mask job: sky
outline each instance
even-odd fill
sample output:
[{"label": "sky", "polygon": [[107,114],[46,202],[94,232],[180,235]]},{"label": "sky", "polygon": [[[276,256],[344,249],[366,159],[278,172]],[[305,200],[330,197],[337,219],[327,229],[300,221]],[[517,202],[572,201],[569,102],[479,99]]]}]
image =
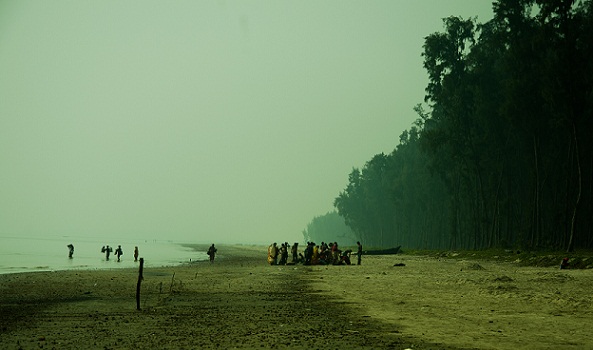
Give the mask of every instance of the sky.
[{"label": "sky", "polygon": [[442,18],[453,15],[485,22],[492,18],[492,0],[442,0],[330,1],[290,0],[200,1],[100,0],[78,1],[4,0],[0,2],[0,236],[38,237],[49,236],[146,238],[202,243],[258,243],[303,241],[302,232],[313,218],[333,210],[333,201],[348,184],[348,174],[379,153],[392,153],[402,132],[410,128],[417,117],[412,107],[423,101],[428,80],[421,57],[424,36],[443,30]]}]

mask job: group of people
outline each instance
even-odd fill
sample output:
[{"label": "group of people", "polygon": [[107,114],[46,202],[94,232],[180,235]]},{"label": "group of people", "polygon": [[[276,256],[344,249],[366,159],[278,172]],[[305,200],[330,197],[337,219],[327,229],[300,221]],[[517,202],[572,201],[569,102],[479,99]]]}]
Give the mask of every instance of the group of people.
[{"label": "group of people", "polygon": [[[110,256],[113,251],[113,249],[110,245],[106,245],[101,248],[101,253],[104,253],[107,261],[109,260]],[[124,254],[120,244],[115,250],[115,254],[117,258],[117,261],[120,262],[121,260],[121,256]],[[73,244],[69,244],[67,245],[68,251],[68,256],[71,260],[73,258],[74,250],[74,246]],[[137,246],[135,246],[134,253],[134,261],[138,261],[139,251]]]},{"label": "group of people", "polygon": [[[351,261],[352,249],[347,249],[342,251],[339,247],[337,242],[322,243],[318,245],[313,242],[308,242],[303,252],[299,252],[299,247],[297,241],[291,246],[288,242],[282,243],[280,246],[275,242],[268,247],[268,256],[267,260],[270,265],[284,265],[301,263],[305,265],[352,265]],[[362,245],[358,240],[356,253],[357,259],[357,265],[361,265],[361,257],[363,252]],[[291,255],[293,260],[289,261]]]},{"label": "group of people", "polygon": [[[101,252],[105,254],[107,262],[110,258],[110,254],[114,251],[112,247],[108,245],[101,247]],[[124,254],[120,244],[116,249],[114,254],[116,255],[118,263],[119,262],[121,261],[121,256]],[[134,261],[138,261],[139,251],[137,246],[135,246],[134,253]]]},{"label": "group of people", "polygon": [[[109,262],[111,253],[113,253],[113,249],[110,245],[106,245],[101,248],[101,253],[105,253],[105,259]],[[207,252],[211,263],[213,262],[217,251],[213,243],[209,248]],[[119,244],[114,253],[117,258],[117,261],[120,262],[121,260],[121,256],[124,254],[121,245]],[[73,258],[74,250],[74,244],[67,244],[68,252],[68,256],[71,260]],[[139,253],[138,245],[134,247],[134,262],[138,261]]]}]

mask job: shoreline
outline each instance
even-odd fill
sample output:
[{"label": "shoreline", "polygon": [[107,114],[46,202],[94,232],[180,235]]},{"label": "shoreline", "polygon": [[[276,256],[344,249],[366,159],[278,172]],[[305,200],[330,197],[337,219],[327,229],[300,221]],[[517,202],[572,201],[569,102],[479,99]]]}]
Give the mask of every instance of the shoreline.
[{"label": "shoreline", "polygon": [[[98,248],[93,250],[96,254],[90,255],[88,243],[83,252],[77,244],[73,258],[67,258],[66,252],[58,255],[46,252],[40,254],[39,251],[25,251],[21,254],[3,256],[0,262],[0,275],[5,274],[60,271],[69,270],[75,270],[79,271],[86,270],[119,269],[138,269],[138,261],[133,261],[133,244],[124,245],[124,255],[119,263],[113,254],[110,260],[106,260],[104,254],[100,252]],[[197,261],[209,260],[202,248],[205,244],[192,244],[164,241],[141,244],[137,243],[140,247],[140,258],[145,258],[145,264],[154,267],[176,266]],[[59,246],[64,245],[61,240],[50,240]]]},{"label": "shoreline", "polygon": [[[520,267],[515,264],[466,259],[462,260],[408,255],[382,256],[363,256],[362,266],[305,266],[301,265],[271,266],[266,263],[267,246],[216,245],[219,251],[213,264],[206,261],[171,267],[145,268],[141,289],[141,310],[136,310],[137,269],[43,272],[0,275],[0,347],[8,349],[51,347],[64,349],[87,348],[127,349],[136,348],[174,349],[183,348],[280,348],[303,349],[315,348],[418,349],[581,349],[593,346],[587,331],[593,323],[593,307],[589,301],[593,278],[590,270],[561,270],[550,268]],[[195,250],[208,245],[195,245]]]}]

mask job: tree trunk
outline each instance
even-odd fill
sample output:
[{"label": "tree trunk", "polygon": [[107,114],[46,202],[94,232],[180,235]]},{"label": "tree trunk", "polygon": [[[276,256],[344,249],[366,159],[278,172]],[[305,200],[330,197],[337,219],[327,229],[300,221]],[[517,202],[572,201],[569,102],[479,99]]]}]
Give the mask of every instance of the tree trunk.
[{"label": "tree trunk", "polygon": [[575,226],[577,214],[579,206],[582,188],[582,180],[580,160],[578,141],[574,120],[572,124],[572,129],[574,141],[574,146],[575,156],[577,168],[577,179],[578,189],[576,199],[574,204],[572,216],[571,221],[569,242],[567,248],[567,252],[571,252],[574,250],[574,246]]},{"label": "tree trunk", "polygon": [[493,206],[491,225],[489,236],[488,248],[490,248],[494,245],[498,245],[499,240],[495,234],[495,231],[497,227],[497,223],[499,223],[499,217],[498,219],[499,211],[499,206],[500,194],[503,181],[504,170],[505,166],[505,162],[503,162],[502,168],[500,174],[497,185]]},{"label": "tree trunk", "polygon": [[538,152],[537,139],[534,134],[533,139],[534,154],[535,170],[535,175],[536,179],[534,195],[534,203],[532,229],[531,246],[534,247],[539,244],[540,227],[539,210],[540,212],[539,197],[540,184],[539,171]]}]

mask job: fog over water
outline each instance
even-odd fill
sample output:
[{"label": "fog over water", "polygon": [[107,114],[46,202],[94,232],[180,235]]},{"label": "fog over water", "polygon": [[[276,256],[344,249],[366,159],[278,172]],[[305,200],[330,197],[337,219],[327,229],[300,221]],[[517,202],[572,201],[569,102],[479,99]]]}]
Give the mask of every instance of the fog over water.
[{"label": "fog over water", "polygon": [[[134,248],[139,247],[139,258],[144,259],[144,264],[147,268],[200,262],[208,259],[205,249],[201,250],[192,246],[154,239],[150,240],[131,240],[114,237],[104,237],[100,239],[62,236],[52,237],[47,235],[40,237],[15,237],[3,236],[0,246],[0,274],[23,272],[83,269],[100,269],[139,268],[139,261],[134,261]],[[110,245],[113,249],[107,261],[106,254],[101,251],[102,246]],[[118,262],[114,253],[119,244],[122,248],[123,254]],[[74,252],[72,258],[68,258],[69,250],[67,245],[74,243]]]},{"label": "fog over water", "polygon": [[125,239],[167,239],[207,243],[267,243],[273,241],[300,241],[308,221],[333,209],[333,200],[346,185],[352,167],[360,167],[376,153],[390,153],[396,146],[401,132],[409,128],[417,117],[411,108],[423,101],[427,79],[421,55],[424,36],[442,29],[442,18],[455,15],[486,21],[492,17],[491,0],[359,1],[9,1],[0,1],[0,237],[86,237],[98,240],[113,236]]}]

